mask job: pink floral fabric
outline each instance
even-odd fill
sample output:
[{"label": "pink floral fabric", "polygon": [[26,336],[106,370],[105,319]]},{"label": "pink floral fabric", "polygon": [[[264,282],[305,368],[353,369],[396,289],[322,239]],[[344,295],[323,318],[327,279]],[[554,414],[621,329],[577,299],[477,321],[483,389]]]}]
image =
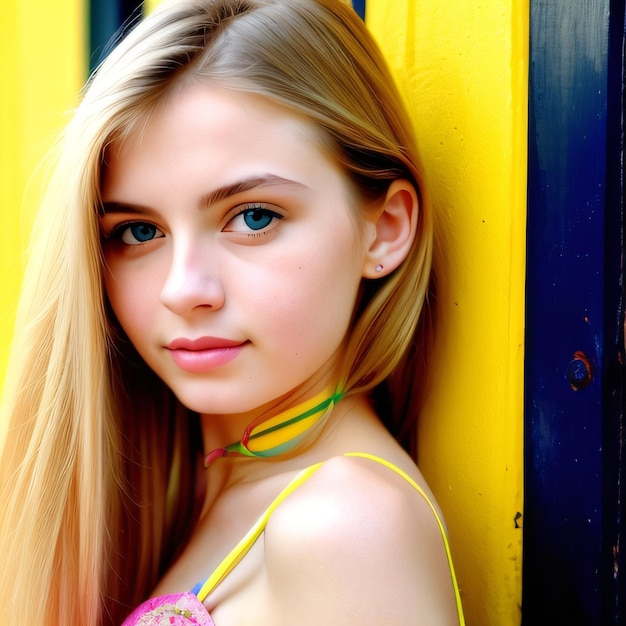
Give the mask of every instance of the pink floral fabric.
[{"label": "pink floral fabric", "polygon": [[174,594],[168,594],[149,599],[136,608],[123,622],[122,626],[215,626],[207,610],[194,594],[189,592]]}]

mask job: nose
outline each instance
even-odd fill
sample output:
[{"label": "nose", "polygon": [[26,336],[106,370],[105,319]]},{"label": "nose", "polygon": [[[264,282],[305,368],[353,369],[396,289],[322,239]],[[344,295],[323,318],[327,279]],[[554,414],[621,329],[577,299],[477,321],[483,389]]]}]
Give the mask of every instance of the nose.
[{"label": "nose", "polygon": [[203,246],[193,242],[188,242],[174,247],[169,271],[160,293],[160,299],[163,305],[178,315],[185,315],[198,308],[217,310],[224,306],[224,292],[222,283],[217,274],[215,262],[211,263],[208,253],[202,250]]}]

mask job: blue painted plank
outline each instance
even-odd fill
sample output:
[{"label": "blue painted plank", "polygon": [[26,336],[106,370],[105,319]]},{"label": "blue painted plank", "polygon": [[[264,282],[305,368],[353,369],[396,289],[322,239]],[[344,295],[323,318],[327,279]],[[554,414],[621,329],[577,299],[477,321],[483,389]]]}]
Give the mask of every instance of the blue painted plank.
[{"label": "blue painted plank", "polygon": [[[613,624],[615,594],[612,553],[617,531],[621,443],[615,440],[615,425],[621,423],[620,408],[610,399],[620,387],[611,374],[617,368],[615,343],[620,294],[621,209],[621,144],[610,143],[611,133],[621,136],[621,100],[609,73],[610,24],[618,24],[611,37],[623,40],[623,4],[606,0],[584,1],[532,0],[531,21],[527,259],[525,501],[523,597],[523,624]],[[617,61],[621,77],[622,58],[619,52]]]}]

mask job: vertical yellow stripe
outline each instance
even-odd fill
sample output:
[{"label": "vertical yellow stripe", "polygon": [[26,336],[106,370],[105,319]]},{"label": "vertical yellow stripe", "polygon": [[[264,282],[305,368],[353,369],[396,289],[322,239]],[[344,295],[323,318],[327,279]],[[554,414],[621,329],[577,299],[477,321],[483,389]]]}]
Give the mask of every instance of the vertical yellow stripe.
[{"label": "vertical yellow stripe", "polygon": [[2,82],[0,93],[0,280],[0,382],[4,377],[23,265],[22,260],[40,193],[41,175],[36,172],[39,163],[66,119],[65,113],[75,101],[86,74],[86,56],[83,0],[56,0],[50,3],[31,0],[3,0],[0,4],[0,74]]},{"label": "vertical yellow stripe", "polygon": [[528,0],[477,3],[470,0],[367,0],[367,20],[403,86],[410,105],[422,149],[431,194],[439,216],[437,234],[443,250],[438,298],[440,320],[431,368],[429,401],[419,429],[419,462],[443,509],[450,529],[451,541],[468,624],[476,626],[512,626],[520,624],[523,499],[523,376],[528,24]]}]

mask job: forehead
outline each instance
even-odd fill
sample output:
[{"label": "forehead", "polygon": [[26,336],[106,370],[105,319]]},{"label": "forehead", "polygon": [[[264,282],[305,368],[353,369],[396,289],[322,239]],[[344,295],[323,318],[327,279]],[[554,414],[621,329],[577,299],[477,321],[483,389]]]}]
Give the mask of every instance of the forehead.
[{"label": "forehead", "polygon": [[175,154],[191,163],[204,165],[208,174],[233,169],[258,168],[265,164],[287,169],[308,162],[312,168],[316,164],[328,167],[339,167],[329,147],[329,141],[325,133],[306,117],[261,95],[205,84],[196,84],[170,94],[142,119],[134,127],[124,138],[113,141],[107,149],[103,164],[105,189],[114,173],[116,179],[130,177],[135,168],[149,169],[161,166]]},{"label": "forehead", "polygon": [[312,188],[322,188],[333,179],[346,194],[353,198],[352,186],[329,146],[329,140],[325,133],[306,117],[259,94],[205,84],[193,84],[170,94],[122,140],[114,141],[108,148],[104,159],[101,194],[104,200],[145,200],[135,197],[149,190],[154,195],[178,185],[182,194],[187,192],[180,181],[185,180],[198,190],[203,186],[210,188],[261,175],[268,175],[296,181]]},{"label": "forehead", "polygon": [[168,94],[154,107],[137,120],[123,137],[112,142],[107,149],[106,165],[114,160],[145,157],[149,158],[163,148],[182,149],[191,152],[201,149],[225,157],[232,152],[240,159],[245,159],[247,155],[259,156],[263,154],[269,157],[275,152],[294,149],[311,153],[322,151],[329,153],[329,140],[325,132],[304,116],[259,94],[203,84],[194,84]]}]

